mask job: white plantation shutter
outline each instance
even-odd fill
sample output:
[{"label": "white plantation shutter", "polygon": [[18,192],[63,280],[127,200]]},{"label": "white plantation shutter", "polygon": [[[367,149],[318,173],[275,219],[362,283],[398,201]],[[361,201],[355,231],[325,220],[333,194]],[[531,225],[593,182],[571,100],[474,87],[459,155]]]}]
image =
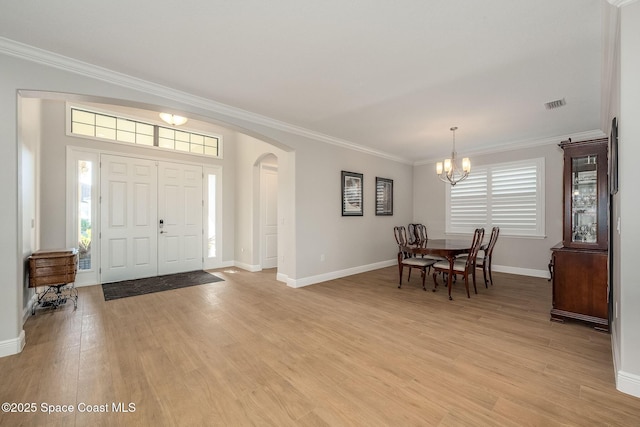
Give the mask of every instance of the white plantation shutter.
[{"label": "white plantation shutter", "polygon": [[498,164],[474,168],[467,179],[451,187],[447,195],[447,212],[446,233],[472,233],[475,228],[482,227],[488,230],[495,226],[500,227],[501,235],[522,236],[544,236],[544,157],[524,161]]},{"label": "white plantation shutter", "polygon": [[538,218],[539,214],[538,201],[538,169],[536,164],[511,164],[504,166],[496,166],[493,170],[491,184],[492,203],[491,216],[491,226],[498,226],[504,234],[527,235],[536,235],[538,230]]},{"label": "white plantation shutter", "polygon": [[488,209],[487,202],[487,168],[476,168],[469,176],[466,180],[462,181],[451,187],[450,199],[448,210],[447,232],[457,232],[464,233],[471,232],[481,224],[487,224],[487,213]]}]

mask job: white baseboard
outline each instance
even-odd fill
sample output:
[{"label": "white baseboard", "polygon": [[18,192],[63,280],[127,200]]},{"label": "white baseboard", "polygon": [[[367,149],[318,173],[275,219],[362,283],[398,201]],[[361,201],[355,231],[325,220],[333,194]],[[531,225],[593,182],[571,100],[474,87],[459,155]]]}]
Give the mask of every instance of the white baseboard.
[{"label": "white baseboard", "polygon": [[288,283],[288,275],[281,273],[278,272],[276,278],[276,280],[281,282]]},{"label": "white baseboard", "polygon": [[25,345],[25,334],[24,330],[21,330],[20,335],[16,338],[8,340],[0,341],[0,357],[8,356],[20,353],[23,349]]},{"label": "white baseboard", "polygon": [[640,375],[630,373],[623,371],[616,371],[616,388],[620,391],[627,394],[640,398]]},{"label": "white baseboard", "polygon": [[252,265],[235,261],[234,266],[250,272],[257,272],[262,271],[262,269],[261,265]]},{"label": "white baseboard", "polygon": [[[319,275],[296,279],[289,279],[286,275],[278,273],[277,280],[287,283],[287,285],[294,288],[298,288],[348,276],[378,269],[398,265],[396,259],[376,263],[325,273]],[[492,266],[494,271],[520,275],[544,278],[549,278],[549,274],[548,270],[544,270],[528,269],[515,267],[494,265]]]},{"label": "white baseboard", "polygon": [[624,393],[640,398],[640,375],[633,374],[620,370],[621,362],[618,343],[617,340],[617,324],[614,319],[611,325],[611,339],[613,360],[616,384],[616,389]]},{"label": "white baseboard", "polygon": [[38,295],[34,293],[30,299],[29,300],[26,307],[23,310],[23,320],[22,324],[24,325],[24,324],[27,320],[31,314],[31,312],[33,305],[37,303],[37,301]]},{"label": "white baseboard", "polygon": [[235,265],[234,261],[221,261],[223,262],[219,262],[214,265],[206,265],[206,263],[203,267],[203,270],[207,271],[209,270],[213,270],[225,268],[234,267]]},{"label": "white baseboard", "polygon": [[289,287],[298,288],[314,284],[344,277],[369,271],[387,267],[397,265],[397,259],[385,261],[341,270],[340,270],[309,277],[297,279],[292,279],[286,278],[286,282]]},{"label": "white baseboard", "polygon": [[542,270],[522,268],[516,267],[497,265],[492,265],[492,271],[520,275],[549,279],[550,275],[548,270]]}]

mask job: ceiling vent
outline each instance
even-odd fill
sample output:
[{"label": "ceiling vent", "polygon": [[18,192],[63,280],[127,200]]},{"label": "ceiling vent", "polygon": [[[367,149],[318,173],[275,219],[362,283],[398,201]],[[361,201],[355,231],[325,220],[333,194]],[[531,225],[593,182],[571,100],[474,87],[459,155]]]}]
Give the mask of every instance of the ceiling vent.
[{"label": "ceiling vent", "polygon": [[546,109],[549,110],[559,108],[565,105],[566,105],[565,97],[561,99],[552,101],[551,101],[544,104]]}]

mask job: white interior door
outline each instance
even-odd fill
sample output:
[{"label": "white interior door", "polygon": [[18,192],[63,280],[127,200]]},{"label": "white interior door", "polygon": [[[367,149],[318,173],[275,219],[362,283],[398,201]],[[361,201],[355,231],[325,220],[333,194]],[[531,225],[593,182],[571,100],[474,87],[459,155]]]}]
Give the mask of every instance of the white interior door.
[{"label": "white interior door", "polygon": [[203,195],[202,190],[203,170],[201,166],[188,165],[160,162],[158,170],[159,182],[158,205],[158,222],[159,226],[158,241],[158,274],[162,275],[181,272],[199,270],[203,268]]},{"label": "white interior door", "polygon": [[110,155],[101,155],[101,268],[100,279],[102,283],[154,276],[157,275],[157,175],[157,167],[154,161]]},{"label": "white interior door", "polygon": [[260,181],[261,201],[260,215],[261,219],[261,262],[262,268],[273,268],[277,267],[277,166],[263,164],[261,167],[261,177]]}]

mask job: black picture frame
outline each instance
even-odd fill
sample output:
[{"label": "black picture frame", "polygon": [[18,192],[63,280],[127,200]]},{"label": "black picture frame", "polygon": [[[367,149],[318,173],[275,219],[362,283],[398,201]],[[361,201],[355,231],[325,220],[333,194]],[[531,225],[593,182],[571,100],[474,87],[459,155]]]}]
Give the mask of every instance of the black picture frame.
[{"label": "black picture frame", "polygon": [[609,163],[609,189],[611,195],[615,195],[618,191],[618,123],[617,118],[613,118],[612,122],[610,140]]},{"label": "black picture frame", "polygon": [[363,216],[363,174],[353,172],[341,171],[341,183],[342,205],[342,216]]},{"label": "black picture frame", "polygon": [[386,178],[376,177],[375,214],[377,216],[393,216],[393,180]]}]

